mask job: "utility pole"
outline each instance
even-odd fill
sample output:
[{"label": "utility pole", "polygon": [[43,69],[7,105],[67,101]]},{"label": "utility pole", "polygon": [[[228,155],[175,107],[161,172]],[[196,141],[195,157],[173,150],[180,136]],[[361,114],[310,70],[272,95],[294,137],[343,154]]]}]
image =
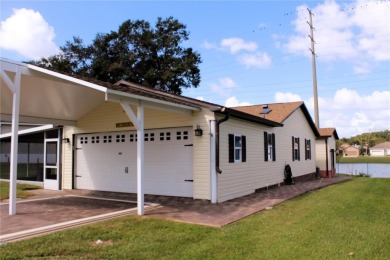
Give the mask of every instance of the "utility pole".
[{"label": "utility pole", "polygon": [[312,55],[312,65],[313,85],[313,95],[314,103],[315,123],[316,126],[319,130],[319,115],[318,102],[317,85],[316,66],[315,55],[316,57],[314,43],[315,45],[313,30],[314,32],[314,29],[312,21],[312,16],[314,16],[310,9],[307,9],[309,13],[309,21],[311,22],[308,22],[310,29],[310,33],[309,37],[311,40],[311,49],[308,49],[311,51]]}]

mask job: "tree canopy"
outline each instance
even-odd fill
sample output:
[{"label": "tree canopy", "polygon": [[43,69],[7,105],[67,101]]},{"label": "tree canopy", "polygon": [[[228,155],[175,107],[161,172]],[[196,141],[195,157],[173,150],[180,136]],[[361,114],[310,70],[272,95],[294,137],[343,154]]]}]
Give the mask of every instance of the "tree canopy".
[{"label": "tree canopy", "polygon": [[65,46],[61,47],[61,54],[56,55],[36,61],[30,61],[34,65],[63,72],[72,75],[78,75],[107,82],[114,83],[122,79],[172,93],[181,94],[183,88],[199,87],[200,82],[200,71],[198,66],[201,62],[200,55],[191,48],[186,48],[181,45],[190,38],[186,26],[172,17],[164,19],[159,18],[153,28],[148,21],[141,20],[128,20],[119,26],[118,30],[107,33],[98,33],[90,45],[85,45],[81,37],[73,37],[73,41],[67,41]]},{"label": "tree canopy", "polygon": [[356,145],[372,147],[383,142],[387,142],[390,141],[390,130],[385,130],[383,131],[375,132],[365,133],[350,137],[351,138],[343,138],[339,140],[338,141],[338,145],[340,145],[344,143],[347,143],[352,145]]}]

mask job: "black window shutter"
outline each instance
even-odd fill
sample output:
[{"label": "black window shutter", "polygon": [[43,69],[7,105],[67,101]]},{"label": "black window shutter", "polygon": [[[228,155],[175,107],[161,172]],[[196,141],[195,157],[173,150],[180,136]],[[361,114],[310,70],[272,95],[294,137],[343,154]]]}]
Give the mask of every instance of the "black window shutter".
[{"label": "black window shutter", "polygon": [[241,138],[242,146],[242,162],[246,162],[246,136],[242,136]]},{"label": "black window shutter", "polygon": [[307,144],[307,140],[305,139],[304,145],[305,147],[304,151],[305,149],[305,160],[309,159],[308,158]]},{"label": "black window shutter", "polygon": [[300,138],[298,138],[298,161],[300,161]]},{"label": "black window shutter", "polygon": [[308,154],[309,159],[311,160],[311,140],[308,140],[309,149]]},{"label": "black window shutter", "polygon": [[268,161],[268,133],[266,132],[264,132],[264,161]]},{"label": "black window shutter", "polygon": [[276,134],[272,133],[272,160],[275,161],[276,161],[276,154],[275,139],[275,135]]},{"label": "black window shutter", "polygon": [[292,161],[296,160],[295,159],[295,148],[294,150],[295,146],[295,139],[293,135],[292,140]]},{"label": "black window shutter", "polygon": [[233,134],[229,134],[229,163],[233,163],[234,161],[234,136]]}]

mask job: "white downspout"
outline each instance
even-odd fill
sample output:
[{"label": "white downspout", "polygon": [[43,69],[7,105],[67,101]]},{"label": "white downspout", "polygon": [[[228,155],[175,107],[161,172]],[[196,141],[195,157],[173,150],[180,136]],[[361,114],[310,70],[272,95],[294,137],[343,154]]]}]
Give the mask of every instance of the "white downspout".
[{"label": "white downspout", "polygon": [[210,120],[210,171],[211,179],[210,177],[211,187],[211,203],[217,203],[217,180],[216,165],[216,161],[215,146],[216,148],[215,141],[215,127],[216,121],[214,120]]}]

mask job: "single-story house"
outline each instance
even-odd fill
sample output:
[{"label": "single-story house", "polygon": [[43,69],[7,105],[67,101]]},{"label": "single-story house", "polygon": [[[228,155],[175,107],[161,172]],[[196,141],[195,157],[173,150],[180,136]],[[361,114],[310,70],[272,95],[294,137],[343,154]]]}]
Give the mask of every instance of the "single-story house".
[{"label": "single-story house", "polygon": [[360,155],[360,151],[359,147],[353,146],[355,145],[345,144],[341,144],[339,148],[339,153],[344,157],[358,157]]},{"label": "single-story house", "polygon": [[390,142],[385,142],[378,144],[370,148],[370,155],[373,156],[389,156],[390,154]]},{"label": "single-story house", "polygon": [[320,171],[319,173],[321,177],[326,178],[334,177],[336,174],[336,153],[335,155],[336,147],[336,142],[339,138],[337,132],[335,128],[320,128],[319,131],[320,135],[316,141],[316,156],[317,166]]},{"label": "single-story house", "polygon": [[[316,174],[316,140],[320,135],[304,103],[296,102],[229,108],[194,99],[167,93],[124,81],[113,84],[87,79],[80,79],[30,65],[1,59],[1,85],[6,87],[1,87],[1,120],[12,121],[13,131],[0,137],[17,140],[18,134],[22,135],[44,132],[43,180],[45,189],[80,189],[138,193],[138,214],[143,215],[143,194],[189,197],[195,199],[210,200],[213,204],[249,194],[266,187],[283,184],[286,177],[285,170],[289,164],[294,180],[305,179]],[[42,124],[43,126],[17,132],[18,121],[26,123]],[[15,163],[11,159],[11,170]],[[11,195],[10,212],[13,204]],[[11,149],[11,158],[15,151]],[[11,185],[15,182],[12,178]]]}]

